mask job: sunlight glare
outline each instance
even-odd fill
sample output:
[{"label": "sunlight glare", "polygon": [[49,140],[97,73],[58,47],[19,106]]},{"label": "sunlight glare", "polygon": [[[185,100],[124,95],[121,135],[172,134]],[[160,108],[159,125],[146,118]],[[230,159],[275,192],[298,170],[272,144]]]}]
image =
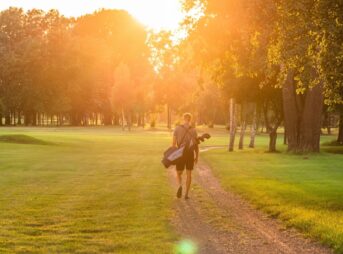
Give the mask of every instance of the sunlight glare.
[{"label": "sunlight glare", "polygon": [[143,1],[136,1],[127,6],[127,10],[138,20],[145,25],[150,28],[156,31],[161,30],[173,30],[177,29],[180,23],[184,17],[183,13],[181,9],[181,3],[177,0],[145,0]]},{"label": "sunlight glare", "polygon": [[48,0],[0,0],[0,10],[5,9],[11,6],[23,8],[24,10],[33,9],[31,8],[41,9],[46,11],[50,9],[57,9],[63,14],[68,17],[72,16],[77,17],[94,12],[94,11],[102,8],[109,9],[122,9],[126,10],[145,26],[155,31],[164,30],[176,30],[184,17],[180,0],[96,0],[98,1],[90,0]]}]

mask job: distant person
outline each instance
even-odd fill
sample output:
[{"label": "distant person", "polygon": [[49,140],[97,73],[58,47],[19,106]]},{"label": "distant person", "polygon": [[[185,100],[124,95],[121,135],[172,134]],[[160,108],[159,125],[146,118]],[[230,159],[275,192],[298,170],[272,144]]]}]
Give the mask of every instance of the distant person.
[{"label": "distant person", "polygon": [[190,113],[186,113],[183,115],[184,123],[176,127],[174,132],[173,139],[173,147],[180,147],[185,146],[183,157],[181,159],[176,165],[177,179],[179,186],[177,192],[177,197],[180,198],[182,197],[182,175],[184,170],[186,169],[187,176],[186,181],[186,186],[185,199],[189,199],[189,196],[188,196],[190,188],[192,176],[192,170],[194,169],[194,165],[198,162],[199,150],[197,138],[197,134],[196,130],[191,123],[192,119],[192,115]]}]

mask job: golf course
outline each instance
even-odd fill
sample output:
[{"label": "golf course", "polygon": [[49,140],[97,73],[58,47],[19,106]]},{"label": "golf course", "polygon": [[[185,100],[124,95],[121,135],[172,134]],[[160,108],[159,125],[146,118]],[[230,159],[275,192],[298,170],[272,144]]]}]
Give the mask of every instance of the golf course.
[{"label": "golf course", "polygon": [[343,254],[343,0],[265,0],[255,1],[227,0],[48,0],[0,0],[0,254],[332,254]]},{"label": "golf course", "polygon": [[[1,128],[0,136],[0,253],[196,253],[176,250],[183,237],[172,222],[175,216],[175,202],[188,202],[176,199],[169,175],[173,173],[173,168],[166,170],[160,162],[163,152],[171,143],[172,133],[165,129],[121,131],[117,128],[94,127],[86,128]],[[322,136],[322,153],[314,155],[299,155],[287,154],[280,138],[278,144],[279,153],[267,153],[266,141],[267,137],[262,134],[257,136],[255,149],[246,148],[232,153],[227,153],[228,132],[223,128],[210,129],[200,128],[199,132],[209,131],[213,137],[202,146],[216,148],[200,153],[200,162],[209,165],[223,188],[236,194],[260,212],[288,228],[296,229],[301,235],[329,248],[336,253],[343,253],[343,149],[326,145],[335,137],[331,136]],[[204,207],[199,208],[215,217],[216,211],[204,202]],[[221,225],[230,224],[223,215],[212,222]],[[196,184],[189,194],[196,199],[198,194]]]}]

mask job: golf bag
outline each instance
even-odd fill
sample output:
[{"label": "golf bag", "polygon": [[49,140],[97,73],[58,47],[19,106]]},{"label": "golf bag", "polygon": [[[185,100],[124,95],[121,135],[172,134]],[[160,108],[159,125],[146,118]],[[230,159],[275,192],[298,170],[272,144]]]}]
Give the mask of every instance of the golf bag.
[{"label": "golf bag", "polygon": [[[185,148],[185,146],[182,146],[178,148],[176,147],[171,147],[167,149],[164,153],[164,155],[162,161],[161,161],[165,168],[169,168],[170,166],[175,165],[181,160],[184,154]],[[209,139],[211,137],[210,134],[206,133],[202,135],[198,137],[197,136],[197,140],[198,144],[205,141],[205,139]],[[185,136],[187,134],[186,132]]]}]

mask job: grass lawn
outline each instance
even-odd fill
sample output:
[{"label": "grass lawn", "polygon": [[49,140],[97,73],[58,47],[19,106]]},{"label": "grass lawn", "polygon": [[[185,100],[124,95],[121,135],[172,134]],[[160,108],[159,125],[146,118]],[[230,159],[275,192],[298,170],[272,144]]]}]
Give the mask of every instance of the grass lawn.
[{"label": "grass lawn", "polygon": [[[160,162],[162,151],[170,144],[171,134],[164,131],[134,131],[130,133],[111,128],[0,128],[0,253],[172,253],[178,237],[168,223],[173,214],[172,205],[174,194],[168,183],[167,175]],[[319,239],[333,247],[338,252],[343,252],[343,154],[324,153],[318,155],[302,156],[266,153],[267,136],[259,136],[256,141],[258,148],[228,153],[225,149],[213,150],[203,153],[202,157],[211,165],[225,187],[233,189],[267,212],[284,220],[288,225],[297,227],[310,236]],[[226,145],[229,137],[222,129],[211,130],[213,137],[206,145]],[[324,150],[339,153],[343,149],[335,147],[324,147]],[[333,138],[325,135],[322,142],[329,142]],[[279,144],[279,149],[284,150],[284,146]]]},{"label": "grass lawn", "polygon": [[174,197],[168,183],[166,172],[160,165],[161,152],[170,142],[170,136],[159,132],[140,132],[124,133],[118,130],[102,128],[83,128],[44,129],[10,128],[0,130],[0,135],[14,134],[19,136],[1,136],[0,145],[0,253],[170,253],[177,238],[168,224],[171,214],[171,203]]},{"label": "grass lawn", "polygon": [[[287,225],[296,227],[309,236],[318,239],[334,248],[337,253],[343,253],[343,155],[328,153],[324,151],[342,152],[342,148],[323,147],[324,152],[318,155],[301,156],[282,153],[271,154],[265,152],[267,149],[268,137],[260,135],[257,139],[257,149],[251,149],[247,148],[241,151],[237,150],[230,154],[226,149],[212,150],[201,155],[213,168],[216,174],[221,180],[224,187],[229,188],[237,192],[257,206],[270,214],[283,220]],[[221,136],[214,136],[215,143],[225,144],[227,137]],[[281,143],[283,138],[279,138],[278,149],[284,152],[285,148]],[[321,139],[326,143],[334,138],[329,136],[325,136]]]}]

